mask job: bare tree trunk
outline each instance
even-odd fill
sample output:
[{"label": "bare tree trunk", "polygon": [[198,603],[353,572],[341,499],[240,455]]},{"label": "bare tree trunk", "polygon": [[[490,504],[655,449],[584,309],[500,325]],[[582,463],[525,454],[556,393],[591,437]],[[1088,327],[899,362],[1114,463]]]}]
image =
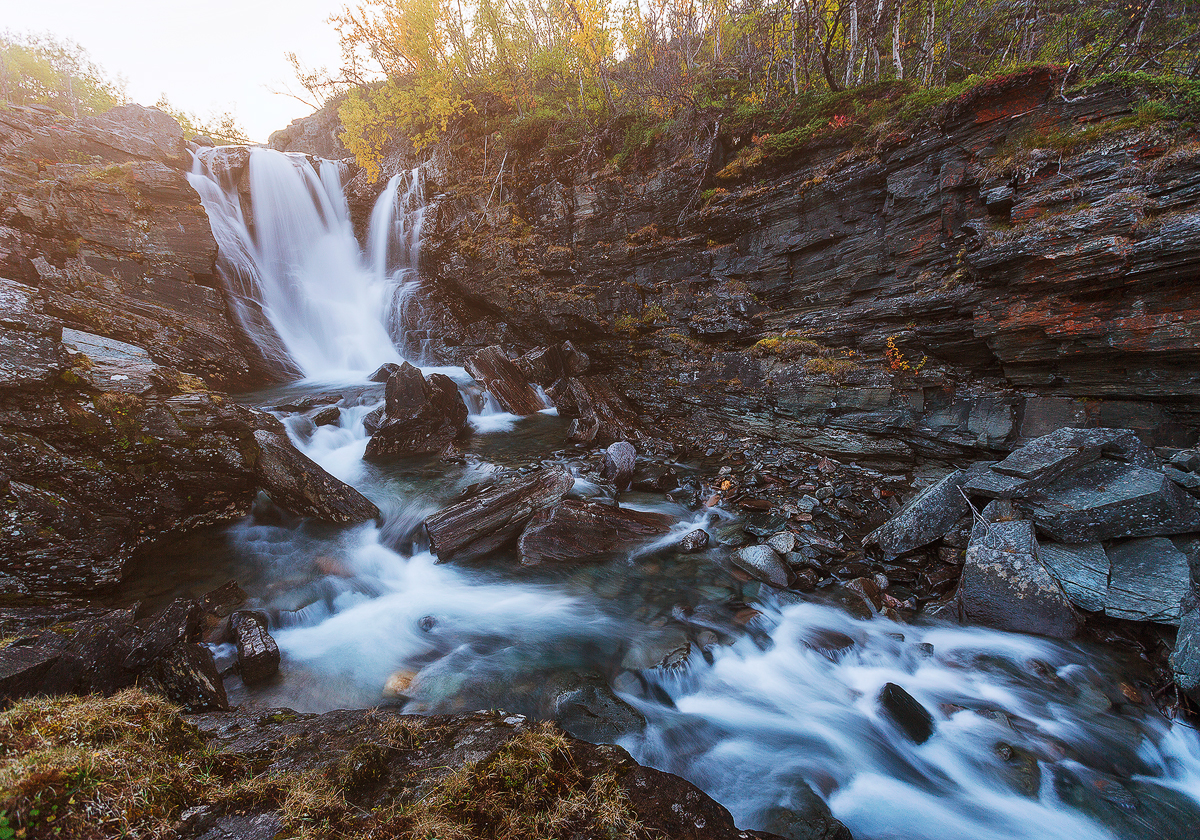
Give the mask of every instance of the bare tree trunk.
[{"label": "bare tree trunk", "polygon": [[923,52],[924,65],[922,69],[922,85],[928,85],[933,72],[936,20],[936,0],[929,0],[929,10]]},{"label": "bare tree trunk", "polygon": [[881,30],[885,8],[885,0],[877,0],[875,11],[872,19],[870,33],[871,51],[873,67],[873,76],[872,81],[879,82],[881,70],[881,58],[880,54]]},{"label": "bare tree trunk", "polygon": [[843,87],[850,87],[854,82],[855,72],[858,55],[858,0],[851,0],[848,16],[848,30],[847,35],[848,51],[843,82]]},{"label": "bare tree trunk", "polygon": [[902,0],[896,0],[893,17],[892,34],[892,57],[895,76],[899,80],[904,80],[904,69],[902,61],[900,45]]},{"label": "bare tree trunk", "polygon": [[798,95],[800,90],[799,79],[799,61],[798,38],[799,16],[798,10],[796,4],[796,0],[792,0],[791,9],[791,44],[792,66],[792,86],[794,95]]}]

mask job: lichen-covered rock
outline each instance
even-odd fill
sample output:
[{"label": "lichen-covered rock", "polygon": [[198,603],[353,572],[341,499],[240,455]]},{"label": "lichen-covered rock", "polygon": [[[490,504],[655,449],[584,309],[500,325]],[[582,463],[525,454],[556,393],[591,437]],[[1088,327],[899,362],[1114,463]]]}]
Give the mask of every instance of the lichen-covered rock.
[{"label": "lichen-covered rock", "polygon": [[942,536],[961,518],[969,512],[968,503],[960,491],[966,479],[966,473],[958,469],[924,490],[906,504],[903,509],[863,540],[864,545],[875,544],[889,558],[933,542]]},{"label": "lichen-covered rock", "polygon": [[466,433],[468,411],[454,381],[440,373],[424,377],[418,369],[406,362],[390,373],[386,386],[383,414],[372,418],[369,424],[373,430],[365,452],[365,458],[371,459],[441,452],[452,442]]}]

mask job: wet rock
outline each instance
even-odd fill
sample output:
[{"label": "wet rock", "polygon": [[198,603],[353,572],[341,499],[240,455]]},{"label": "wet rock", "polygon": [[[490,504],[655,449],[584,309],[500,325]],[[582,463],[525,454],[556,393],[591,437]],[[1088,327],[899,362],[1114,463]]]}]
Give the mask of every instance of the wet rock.
[{"label": "wet rock", "polygon": [[260,429],[253,434],[258,447],[256,471],[263,488],[277,505],[300,515],[312,517],[324,521],[342,524],[357,523],[380,516],[378,508],[355,489],[335,478],[293,446],[284,433],[274,429]]},{"label": "wet rock", "polygon": [[562,680],[563,686],[551,685],[550,691],[552,695],[551,718],[571,736],[596,744],[611,744],[623,737],[641,732],[647,724],[644,716],[630,705],[617,697],[609,686],[601,678],[571,676]]},{"label": "wet rock", "polygon": [[465,361],[466,369],[496,400],[504,410],[514,414],[527,415],[536,413],[545,407],[541,398],[531,386],[519,368],[507,357],[499,346],[490,346],[479,351]]},{"label": "wet rock", "polygon": [[878,695],[878,702],[885,713],[914,743],[921,744],[928,740],[934,730],[934,724],[932,716],[924,706],[901,687],[893,683],[887,683]]},{"label": "wet rock", "polygon": [[873,579],[862,577],[864,578],[856,578],[845,584],[845,589],[857,595],[872,613],[878,613],[882,607],[881,591],[877,583]]},{"label": "wet rock", "polygon": [[1072,638],[1079,632],[1082,620],[1055,580],[1038,559],[1038,543],[1034,536],[1032,523],[1026,520],[989,523],[987,527],[978,526],[972,536],[955,598],[962,620],[1008,631],[1031,633],[1061,638]]},{"label": "wet rock", "polygon": [[563,378],[580,375],[586,371],[590,363],[587,355],[578,350],[570,341],[561,344],[532,350],[515,360],[516,365],[528,381],[545,386],[549,386]]},{"label": "wet rock", "polygon": [[204,613],[198,601],[177,598],[173,603],[154,616],[140,635],[138,643],[123,665],[132,670],[141,670],[175,644],[181,642],[199,642],[202,634]]},{"label": "wet rock", "polygon": [[665,493],[673,490],[679,486],[678,473],[673,466],[662,464],[647,464],[634,470],[631,485],[634,490],[645,492],[654,492]]},{"label": "wet rock", "polygon": [[604,462],[601,475],[605,480],[612,481],[616,486],[618,490],[628,489],[634,469],[636,458],[636,451],[633,445],[625,441],[617,441],[606,448],[604,458]]},{"label": "wet rock", "polygon": [[562,417],[574,418],[569,431],[569,441],[585,443],[592,442],[603,445],[623,440],[646,446],[653,444],[653,439],[641,429],[636,414],[625,398],[619,394],[607,378],[599,375],[566,378],[556,383],[546,392]]},{"label": "wet rock", "polygon": [[202,645],[182,642],[171,647],[151,665],[146,675],[148,682],[166,697],[191,712],[199,712],[229,709],[228,702],[223,683],[210,650]]},{"label": "wet rock", "polygon": [[535,514],[519,537],[518,552],[522,565],[534,565],[546,562],[602,561],[668,532],[675,521],[673,517],[664,514],[637,511],[593,502],[568,500]]},{"label": "wet rock", "polygon": [[785,555],[795,550],[797,545],[797,541],[795,535],[789,531],[782,531],[773,535],[767,540],[767,544],[780,555]]},{"label": "wet rock", "polygon": [[707,547],[709,543],[709,537],[706,531],[700,527],[687,533],[676,545],[678,549],[683,552],[688,553],[699,551]]},{"label": "wet rock", "polygon": [[1042,489],[1037,499],[1022,503],[1040,528],[1059,542],[1070,543],[1094,542],[1123,537],[1189,533],[1200,529],[1200,513],[1193,499],[1159,471],[1104,458],[1074,471]]},{"label": "wet rock", "polygon": [[732,555],[731,560],[738,567],[753,577],[781,589],[786,588],[789,580],[789,570],[778,554],[769,545],[755,545],[740,549]]},{"label": "wet rock", "polygon": [[773,806],[763,813],[762,822],[765,830],[788,840],[854,840],[849,830],[834,817],[825,802],[805,783],[799,781],[791,792],[788,806]]},{"label": "wet rock", "polygon": [[1069,544],[1046,542],[1039,544],[1039,556],[1046,569],[1060,584],[1064,593],[1077,607],[1092,612],[1103,612],[1109,584],[1110,561],[1101,543]]},{"label": "wet rock", "polygon": [[378,425],[367,446],[364,457],[368,459],[438,453],[467,432],[468,410],[456,385],[449,377],[435,373],[425,378],[417,368],[405,362],[389,377],[386,388],[383,421],[373,420]]},{"label": "wet rock", "polygon": [[864,545],[876,544],[885,556],[892,557],[933,542],[952,528],[959,518],[968,513],[968,505],[960,490],[966,479],[966,472],[957,470],[923,491],[905,505],[901,511],[862,540]]},{"label": "wet rock", "polygon": [[341,411],[337,406],[330,406],[319,411],[313,415],[311,419],[315,426],[340,425]]},{"label": "wet rock", "polygon": [[373,372],[369,378],[369,382],[381,383],[385,383],[396,373],[400,370],[401,365],[391,362],[387,362],[382,365]]},{"label": "wet rock", "polygon": [[465,561],[481,557],[515,540],[534,514],[559,503],[574,484],[574,479],[561,468],[551,466],[487,490],[446,508],[427,518],[424,523],[434,552],[440,562],[455,560]]},{"label": "wet rock", "polygon": [[373,436],[387,423],[386,406],[380,406],[364,416],[363,421],[364,428],[368,435]]},{"label": "wet rock", "polygon": [[279,671],[280,653],[277,645],[268,632],[266,619],[259,613],[248,611],[237,611],[232,614],[230,624],[237,650],[239,672],[246,685],[252,685],[269,680]]},{"label": "wet rock", "polygon": [[1104,613],[1117,618],[1175,624],[1181,619],[1180,602],[1189,593],[1189,572],[1188,559],[1169,539],[1158,537],[1129,540],[1106,548],[1111,567],[1109,584],[1104,603]]}]

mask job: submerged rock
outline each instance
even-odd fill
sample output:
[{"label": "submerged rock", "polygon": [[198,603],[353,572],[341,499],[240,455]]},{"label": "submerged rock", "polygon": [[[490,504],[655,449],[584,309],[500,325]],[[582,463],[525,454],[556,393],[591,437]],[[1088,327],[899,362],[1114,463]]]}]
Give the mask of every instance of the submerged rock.
[{"label": "submerged rock", "polygon": [[575,481],[564,469],[554,467],[543,469],[480,493],[448,507],[427,518],[424,522],[432,550],[441,562],[453,560],[465,561],[479,558],[512,542],[535,513],[560,503]]},{"label": "submerged rock", "polygon": [[522,565],[533,565],[545,562],[599,561],[611,558],[615,552],[627,551],[652,538],[667,533],[675,521],[674,517],[658,513],[637,511],[593,502],[568,500],[536,514],[525,528],[518,541],[518,551]]}]

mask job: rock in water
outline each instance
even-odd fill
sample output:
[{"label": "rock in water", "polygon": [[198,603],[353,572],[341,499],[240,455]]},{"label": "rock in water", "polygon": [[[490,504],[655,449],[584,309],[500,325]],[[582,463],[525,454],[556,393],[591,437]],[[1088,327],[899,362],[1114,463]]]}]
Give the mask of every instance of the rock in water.
[{"label": "rock in water", "polygon": [[520,536],[518,547],[521,564],[530,565],[551,561],[565,562],[608,559],[615,552],[628,550],[651,538],[668,532],[675,520],[667,515],[619,508],[592,502],[568,500],[535,515]]},{"label": "rock in water", "polygon": [[614,482],[618,490],[624,490],[628,489],[634,469],[636,458],[636,451],[633,445],[625,441],[619,441],[609,445],[605,452],[604,463],[601,474],[604,479]]},{"label": "rock in water", "polygon": [[278,646],[268,632],[266,622],[262,615],[249,611],[237,611],[231,617],[231,628],[237,648],[239,670],[243,680],[248,685],[258,683],[268,680],[278,672],[280,657]]},{"label": "rock in water", "polygon": [[677,549],[683,552],[689,553],[701,550],[707,547],[709,543],[709,537],[706,531],[700,527],[687,533],[677,544]]},{"label": "rock in water", "polygon": [[1181,618],[1174,651],[1170,654],[1170,663],[1176,684],[1194,701],[1200,702],[1200,602],[1195,596],[1188,596],[1181,605]]},{"label": "rock in water", "polygon": [[377,383],[386,383],[392,375],[400,369],[400,365],[390,362],[382,364],[369,378],[369,381]]},{"label": "rock in water", "polygon": [[1032,523],[1025,519],[977,525],[972,535],[955,600],[962,619],[998,629],[1064,638],[1073,638],[1081,628],[1082,620],[1055,580],[1043,566],[1038,557],[1038,543],[1034,536]]},{"label": "rock in water", "polygon": [[768,583],[778,588],[786,588],[789,578],[788,569],[778,554],[769,545],[756,545],[742,548],[732,556],[732,562],[748,574],[757,579]]},{"label": "rock in water", "polygon": [[340,524],[356,523],[376,518],[380,515],[378,508],[355,489],[335,478],[294,447],[282,431],[260,429],[253,434],[259,450],[255,468],[263,488],[272,499],[282,507],[300,515]]},{"label": "rock in water", "polygon": [[484,386],[505,411],[520,415],[529,415],[539,411],[546,406],[516,365],[510,361],[499,346],[490,346],[482,349],[466,360],[465,366],[469,374]]},{"label": "rock in water", "polygon": [[864,545],[876,544],[887,557],[892,557],[933,542],[945,534],[960,518],[968,513],[968,505],[960,490],[966,479],[966,473],[962,470],[957,470],[923,491],[905,505],[901,511],[862,540]]},{"label": "rock in water", "polygon": [[441,374],[432,374],[426,379],[416,367],[405,362],[388,378],[383,419],[372,417],[371,425],[377,427],[368,443],[364,457],[373,458],[439,453],[467,431],[468,410],[453,380]]},{"label": "rock in water", "polygon": [[888,716],[914,743],[921,744],[928,740],[934,730],[934,724],[932,716],[924,706],[901,687],[893,683],[887,683],[881,691],[878,699],[881,706]]},{"label": "rock in water", "polygon": [[492,488],[442,510],[426,519],[424,523],[430,540],[431,549],[442,563],[451,560],[465,561],[481,557],[511,542],[535,513],[559,503],[574,485],[574,479],[563,469],[551,466],[498,487]]},{"label": "rock in water", "polygon": [[201,645],[189,643],[178,643],[169,649],[153,663],[148,672],[148,679],[164,696],[191,712],[225,710],[229,708],[226,693],[212,654],[208,648]]},{"label": "rock in water", "polygon": [[573,418],[568,438],[573,442],[607,444],[622,440],[633,441],[644,446],[653,444],[653,439],[640,428],[636,414],[624,397],[619,394],[605,377],[596,375],[565,378],[556,383],[546,392],[562,417]]}]

